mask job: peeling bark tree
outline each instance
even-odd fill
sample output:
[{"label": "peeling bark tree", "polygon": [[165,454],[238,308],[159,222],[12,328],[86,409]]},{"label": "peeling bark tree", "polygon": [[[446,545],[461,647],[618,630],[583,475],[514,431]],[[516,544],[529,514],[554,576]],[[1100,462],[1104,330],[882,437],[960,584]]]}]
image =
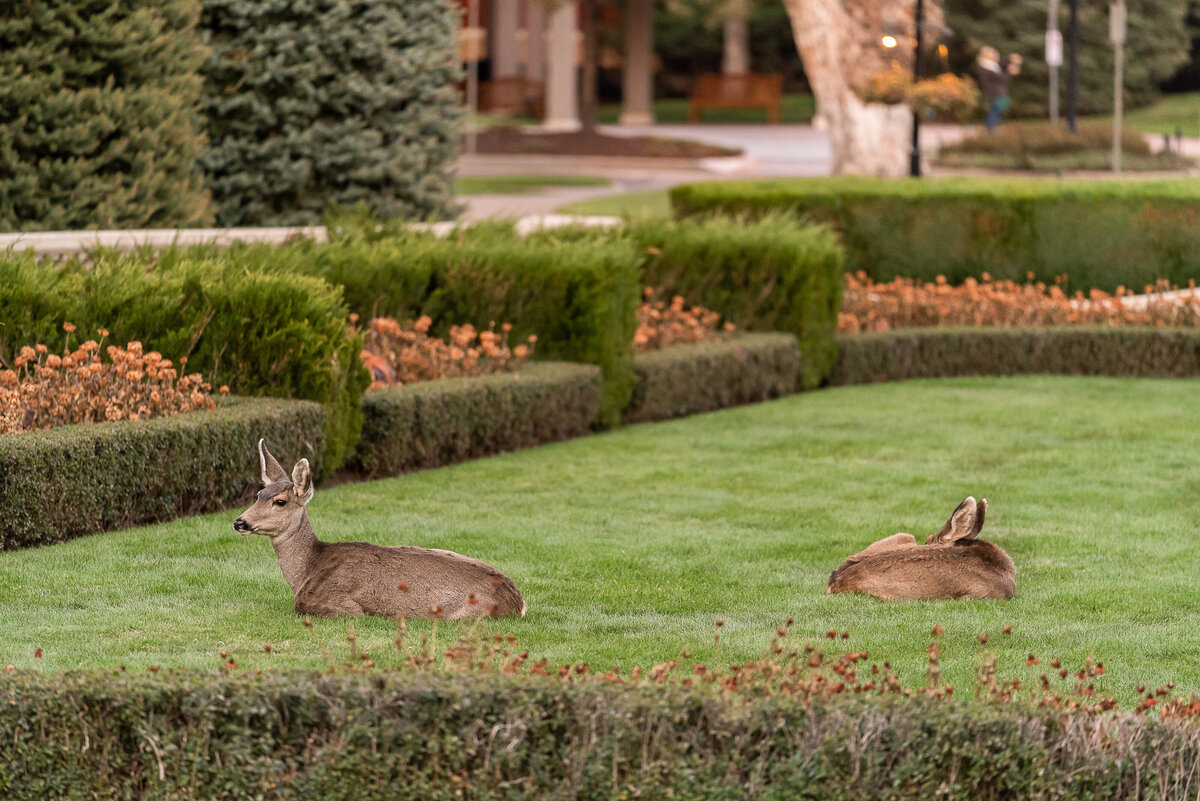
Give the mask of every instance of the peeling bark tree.
[{"label": "peeling bark tree", "polygon": [[[915,0],[784,0],[798,49],[817,104],[817,113],[829,132],[832,149],[834,173],[898,177],[908,174],[912,116],[907,106],[864,103],[855,93],[875,75],[885,71],[895,62],[911,70],[913,53]],[[936,0],[925,0],[926,29],[942,26],[942,11]],[[886,31],[898,38],[897,48],[883,48],[881,40]]]}]

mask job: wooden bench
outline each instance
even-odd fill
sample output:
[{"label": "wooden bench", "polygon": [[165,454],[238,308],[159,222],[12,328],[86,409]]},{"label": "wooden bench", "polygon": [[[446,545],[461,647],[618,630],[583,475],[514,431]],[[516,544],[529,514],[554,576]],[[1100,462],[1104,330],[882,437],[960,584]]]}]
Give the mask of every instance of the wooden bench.
[{"label": "wooden bench", "polygon": [[523,114],[539,119],[543,116],[544,106],[544,86],[542,82],[520,77],[506,77],[494,79],[480,84],[479,111],[487,113]]},{"label": "wooden bench", "polygon": [[702,109],[719,108],[764,108],[772,124],[780,124],[780,105],[782,90],[782,75],[776,74],[741,73],[728,75],[714,74],[704,74],[697,76],[689,101],[689,118],[692,123],[699,123]]}]

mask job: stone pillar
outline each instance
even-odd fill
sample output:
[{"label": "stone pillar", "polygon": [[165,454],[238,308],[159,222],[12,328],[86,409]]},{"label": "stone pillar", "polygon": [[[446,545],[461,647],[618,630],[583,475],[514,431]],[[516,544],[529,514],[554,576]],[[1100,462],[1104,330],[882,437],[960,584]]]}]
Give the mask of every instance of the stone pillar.
[{"label": "stone pillar", "polygon": [[576,33],[577,3],[573,0],[561,3],[549,16],[548,39],[549,49],[547,63],[545,129],[549,131],[574,131],[580,129],[576,60],[577,38]]},{"label": "stone pillar", "polygon": [[515,77],[518,73],[517,44],[518,16],[518,0],[493,0],[491,7],[490,31],[492,36],[491,47],[491,74],[493,78]]},{"label": "stone pillar", "polygon": [[626,8],[626,48],[623,71],[622,108],[618,124],[630,126],[644,126],[654,124],[652,103],[653,99],[653,61],[654,57],[653,40],[654,0],[628,0]]},{"label": "stone pillar", "polygon": [[526,14],[527,48],[526,77],[532,80],[541,81],[545,80],[546,44],[546,12],[541,0],[529,0]]}]

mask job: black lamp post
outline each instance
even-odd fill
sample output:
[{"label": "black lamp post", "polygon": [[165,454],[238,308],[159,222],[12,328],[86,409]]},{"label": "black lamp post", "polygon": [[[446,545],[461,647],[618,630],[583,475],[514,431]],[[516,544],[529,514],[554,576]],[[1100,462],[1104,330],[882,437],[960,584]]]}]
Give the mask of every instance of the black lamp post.
[{"label": "black lamp post", "polygon": [[[919,68],[922,45],[922,34],[924,11],[924,0],[916,0],[915,25],[915,43],[913,59],[913,79],[914,85],[920,78]],[[921,170],[919,141],[920,119],[918,110],[913,108],[912,142],[910,157],[910,177],[921,177]]]}]

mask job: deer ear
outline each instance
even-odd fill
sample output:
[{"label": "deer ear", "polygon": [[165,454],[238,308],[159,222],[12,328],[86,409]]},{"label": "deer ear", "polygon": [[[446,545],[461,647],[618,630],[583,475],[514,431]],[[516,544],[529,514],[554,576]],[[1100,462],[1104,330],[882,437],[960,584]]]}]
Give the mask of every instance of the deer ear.
[{"label": "deer ear", "polygon": [[[977,505],[975,499],[969,495],[956,509],[949,520],[935,536],[934,541],[942,543],[949,543],[964,539],[969,539],[979,532],[974,529],[977,516]],[[978,521],[981,528],[982,524],[981,516]]]},{"label": "deer ear", "polygon": [[970,535],[971,539],[977,538],[981,531],[984,524],[987,505],[987,499],[981,499],[977,506],[975,518]]},{"label": "deer ear", "polygon": [[302,458],[295,466],[292,474],[293,492],[303,504],[307,504],[313,496],[314,492],[311,469],[307,458]]},{"label": "deer ear", "polygon": [[265,445],[265,440],[260,438],[258,445],[260,459],[262,484],[266,485],[287,478],[287,474],[277,460],[270,454]]}]

